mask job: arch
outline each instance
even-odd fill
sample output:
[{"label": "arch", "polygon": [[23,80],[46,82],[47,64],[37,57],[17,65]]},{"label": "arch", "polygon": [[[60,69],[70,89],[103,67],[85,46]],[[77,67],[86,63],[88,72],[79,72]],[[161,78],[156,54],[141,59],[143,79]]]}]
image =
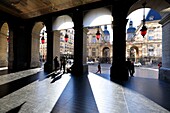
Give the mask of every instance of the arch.
[{"label": "arch", "polygon": [[0,54],[1,52],[0,57],[0,67],[7,67],[8,65],[8,47],[9,49],[8,44],[9,34],[9,30],[8,23],[4,22],[6,23],[3,23],[2,27],[0,29]]},{"label": "arch", "polygon": [[58,30],[67,29],[75,27],[74,26],[73,21],[72,23],[72,18],[70,16],[66,15],[64,15],[57,17],[53,22],[53,28],[52,29],[53,31]]},{"label": "arch", "polygon": [[32,41],[31,45],[32,43],[31,48],[31,61],[30,66],[31,68],[35,67],[39,67],[40,65],[39,61],[40,59],[39,49],[40,47],[40,33],[43,27],[44,27],[44,23],[42,22],[39,22],[35,23],[35,24],[32,30]]},{"label": "arch", "polygon": [[110,56],[111,52],[110,54],[111,51],[109,47],[104,47],[102,50],[102,59],[101,59],[103,63],[110,63]]},{"label": "arch", "polygon": [[[167,1],[166,3],[166,0],[153,0],[155,1],[151,0],[148,0],[146,6],[146,8],[151,8],[155,10],[160,13],[161,17],[162,15],[163,17],[164,13],[165,15],[168,10],[166,9],[169,9],[170,5]],[[142,4],[147,0],[139,0],[133,4],[130,8],[128,12],[128,15],[134,11],[138,9],[143,8]]]},{"label": "arch", "polygon": [[112,16],[111,11],[109,9],[105,8],[100,8],[91,10],[90,11],[86,13],[83,19],[83,23],[84,27],[93,26],[97,26],[101,25],[112,24],[113,19]]},{"label": "arch", "polygon": [[129,55],[132,60],[132,61],[136,61],[136,60],[139,56],[139,48],[136,46],[132,46],[130,49],[130,55]]}]

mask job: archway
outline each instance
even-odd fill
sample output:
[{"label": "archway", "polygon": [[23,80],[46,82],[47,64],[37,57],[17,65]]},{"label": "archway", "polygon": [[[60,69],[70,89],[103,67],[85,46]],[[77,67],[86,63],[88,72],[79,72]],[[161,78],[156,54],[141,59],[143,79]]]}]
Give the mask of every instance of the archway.
[{"label": "archway", "polygon": [[31,60],[30,67],[32,68],[41,66],[40,65],[40,37],[42,36],[42,32],[41,31],[43,28],[44,27],[44,23],[42,22],[37,22],[34,26],[32,30],[32,36],[31,51]]},{"label": "archway", "polygon": [[68,68],[73,64],[74,52],[74,28],[73,30],[74,25],[72,19],[69,15],[60,15],[62,16],[58,16],[53,22],[53,27],[54,37],[53,41],[54,43],[53,50],[54,48],[53,55],[53,59],[56,56],[58,56],[58,59],[61,60],[65,59],[67,63],[66,66],[66,68]]},{"label": "archway", "polygon": [[[87,50],[87,63],[89,67],[89,72],[91,72],[95,73],[96,69],[94,69],[98,63],[98,62],[102,63],[100,64],[107,67],[104,68],[109,68],[106,70],[109,70],[111,65],[109,64],[103,64],[106,63],[111,63],[112,51],[113,50],[109,48],[112,48],[113,34],[112,23],[113,19],[111,9],[110,7],[101,7],[103,8],[99,8],[91,10],[84,12],[84,16],[83,21],[84,29],[87,29]],[[95,37],[97,36],[96,33],[98,32],[100,33],[100,37],[99,38]],[[107,73],[108,75],[110,74],[108,73]],[[90,65],[93,64],[95,65]]]},{"label": "archway", "polygon": [[1,44],[0,49],[0,54],[1,52],[0,57],[0,67],[8,67],[8,60],[9,54],[8,56],[9,48],[9,39],[10,41],[9,34],[9,28],[7,23],[4,23],[1,28],[0,31],[0,46]]},{"label": "archway", "polygon": [[129,55],[130,57],[129,58],[134,62],[138,62],[139,58],[138,60],[139,55],[139,51],[138,47],[134,46],[133,45],[130,49]]},{"label": "archway", "polygon": [[[163,31],[163,26],[160,24],[163,19],[165,23],[164,17],[165,19],[166,17],[166,13],[167,9],[170,5],[165,0],[151,1],[147,1],[141,0],[132,5],[129,11],[129,13],[136,10],[137,9],[142,8],[141,17],[143,14],[143,10],[142,5],[145,1],[146,3],[146,8],[150,8],[148,14],[145,14],[145,21],[146,19],[145,25],[147,28],[147,32],[145,36],[143,37],[141,36],[140,31],[140,30],[142,26],[142,21],[138,26],[134,25],[136,28],[136,30],[135,32],[132,40],[128,42],[126,42],[126,44],[128,43],[128,48],[126,49],[126,53],[131,52],[133,48],[135,51],[137,50],[132,47],[134,46],[138,47],[138,52],[139,52],[138,56],[138,60],[136,59],[137,57],[135,56],[135,61],[140,62],[147,67],[153,68],[157,68],[157,65],[161,58],[166,58],[159,53],[162,53],[162,47],[166,47],[161,45],[163,45],[162,41],[163,41],[166,35],[162,36],[162,32],[164,35],[165,31],[167,30]],[[129,17],[130,21],[135,21],[130,18]],[[155,4],[160,4],[156,6],[158,7],[155,7]],[[130,54],[129,56],[127,55],[126,57],[130,57]],[[142,18],[139,20],[143,20],[143,18]],[[167,56],[167,52],[166,50],[166,54]],[[157,14],[155,15],[152,14]],[[167,39],[166,42],[168,41]],[[154,7],[153,5],[154,3]],[[165,62],[167,62],[166,60]],[[157,78],[159,78],[158,76]],[[146,9],[145,10],[146,12]],[[139,12],[138,13],[139,15]],[[166,24],[167,26],[167,23]]]},{"label": "archway", "polygon": [[109,47],[104,47],[102,51],[102,62],[105,63],[110,63],[111,59],[110,60],[111,56],[110,55],[111,51]]}]

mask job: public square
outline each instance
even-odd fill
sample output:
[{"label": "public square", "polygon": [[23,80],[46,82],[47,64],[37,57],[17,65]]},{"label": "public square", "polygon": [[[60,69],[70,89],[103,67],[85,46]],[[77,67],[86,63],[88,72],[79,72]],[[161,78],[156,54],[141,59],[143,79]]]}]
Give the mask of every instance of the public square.
[{"label": "public square", "polygon": [[168,90],[170,87],[170,85],[157,79],[157,69],[147,69],[143,67],[136,67],[136,72],[134,77],[130,77],[128,81],[120,82],[113,82],[109,80],[109,72],[110,64],[101,64],[102,70],[102,74],[94,74],[97,70],[97,64],[93,65],[89,65],[89,74],[86,76],[82,76],[78,77],[70,75],[70,73],[65,74],[59,73],[58,74],[50,73],[51,74],[44,73],[43,68],[32,69],[15,73],[5,74],[0,75],[0,91],[1,89],[0,98],[0,113],[170,113],[170,108],[169,103],[170,99],[169,97],[170,93]]},{"label": "public square", "polygon": [[[145,78],[158,79],[158,67],[156,66],[145,66],[145,65],[141,67],[135,67],[135,70],[134,77]],[[109,64],[103,63],[105,64],[101,64],[101,72],[103,73],[99,74],[98,75],[107,79],[110,79],[110,70],[111,64]],[[96,73],[97,69],[97,65],[99,64],[95,63],[93,65],[89,65],[89,72]],[[121,69],[120,70],[121,72]]]}]

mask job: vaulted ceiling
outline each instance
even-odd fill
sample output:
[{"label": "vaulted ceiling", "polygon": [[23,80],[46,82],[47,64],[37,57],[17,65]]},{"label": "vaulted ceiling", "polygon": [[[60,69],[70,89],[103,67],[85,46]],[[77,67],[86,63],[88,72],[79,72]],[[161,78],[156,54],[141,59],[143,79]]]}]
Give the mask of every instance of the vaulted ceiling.
[{"label": "vaulted ceiling", "polygon": [[[85,6],[85,7],[90,4],[93,4],[93,7],[97,5],[102,4],[104,3],[108,5],[107,3],[112,2],[120,1],[122,4],[122,6],[125,5],[127,6],[127,2],[128,3],[135,1],[137,2],[134,4],[130,4],[132,5],[131,7],[129,6],[130,9],[126,9],[129,10],[128,14],[129,14],[135,10],[141,8],[142,8],[142,3],[147,2],[146,7],[148,8],[152,8],[160,13],[170,12],[170,0],[0,0],[0,10],[24,19],[28,19],[31,18],[36,17],[47,14],[52,13],[58,12],[67,9],[78,7]],[[125,3],[122,2],[124,1]],[[126,7],[121,7],[124,8]]]},{"label": "vaulted ceiling", "polygon": [[59,11],[75,7],[91,3],[99,1],[102,1],[100,0],[0,0],[0,10],[2,10],[6,12],[14,15],[18,17],[25,18],[29,18],[36,17],[42,15]]}]

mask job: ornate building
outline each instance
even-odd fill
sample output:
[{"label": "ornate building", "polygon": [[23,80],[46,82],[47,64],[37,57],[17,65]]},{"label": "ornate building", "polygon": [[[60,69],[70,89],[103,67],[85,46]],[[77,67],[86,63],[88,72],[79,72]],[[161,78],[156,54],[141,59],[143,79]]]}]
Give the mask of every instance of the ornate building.
[{"label": "ornate building", "polygon": [[[73,58],[74,50],[74,30],[72,29],[69,29],[65,30],[61,30],[60,33],[60,57]],[[68,41],[65,40],[65,36],[67,33],[68,37]]]},{"label": "ornate building", "polygon": [[[110,41],[110,34],[108,30],[107,29],[107,25],[105,25],[104,28],[104,30],[102,30],[102,26],[98,27],[88,27],[87,40],[87,61],[94,61],[94,62],[98,61],[104,63],[111,63],[112,51],[111,53],[112,49],[112,45]],[[101,35],[98,41],[96,38],[96,34],[97,30],[99,30]]]},{"label": "ornate building", "polygon": [[[68,29],[66,30],[60,30],[60,57],[73,58],[74,50],[74,30],[72,29]],[[40,60],[46,61],[47,53],[47,33],[45,32],[46,30],[45,26],[41,31],[40,36]],[[68,39],[66,43],[65,38],[66,33],[68,35]],[[44,37],[44,43],[42,43],[42,37]]]},{"label": "ornate building", "polygon": [[145,24],[147,28],[147,33],[144,38],[140,33],[140,30],[142,26],[142,22],[134,32],[133,23],[134,22],[130,21],[129,26],[129,28],[127,29],[127,33],[126,50],[126,57],[131,59],[132,60],[136,62],[140,61],[141,62],[144,64],[151,64],[155,63],[155,64],[160,61],[161,61],[162,55],[162,28],[161,24],[159,24],[160,19],[161,21],[161,16],[155,11],[151,9],[146,17],[146,22]]}]

